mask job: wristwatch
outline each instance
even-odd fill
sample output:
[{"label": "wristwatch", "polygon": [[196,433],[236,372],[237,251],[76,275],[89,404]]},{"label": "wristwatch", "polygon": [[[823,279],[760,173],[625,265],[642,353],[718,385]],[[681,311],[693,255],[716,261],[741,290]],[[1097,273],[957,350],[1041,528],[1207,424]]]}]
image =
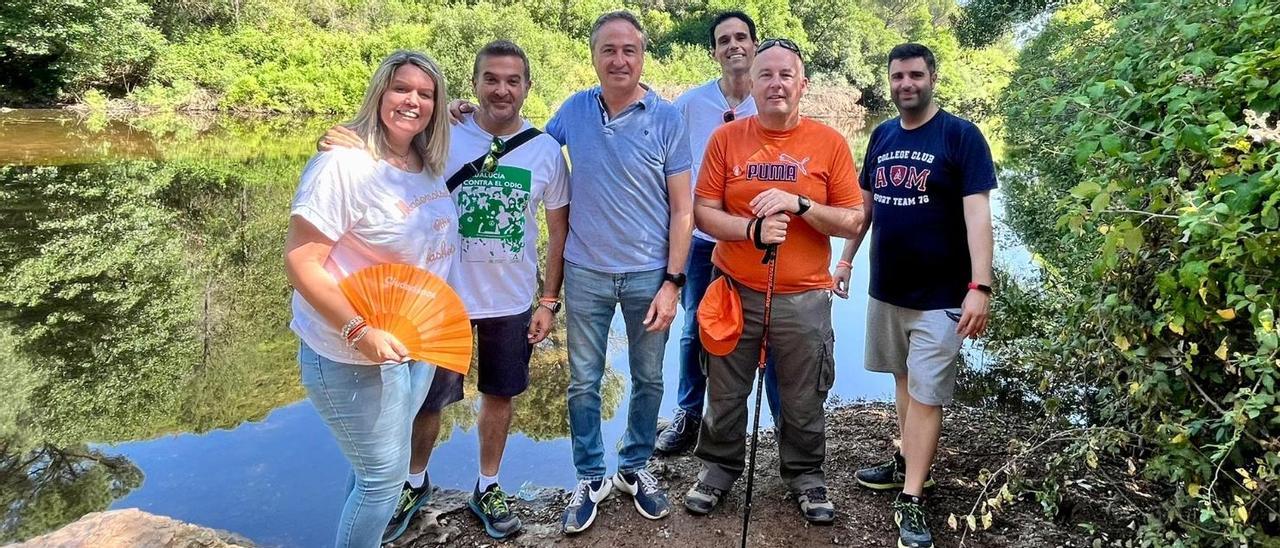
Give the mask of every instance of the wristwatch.
[{"label": "wristwatch", "polygon": [[682,273],[673,274],[669,272],[665,272],[663,278],[664,282],[670,282],[678,288],[682,288],[686,281],[686,275]]},{"label": "wristwatch", "polygon": [[811,208],[812,204],[811,200],[807,197],[799,194],[798,199],[798,209],[796,213],[797,216],[802,216],[805,212]]},{"label": "wristwatch", "polygon": [[562,306],[562,302],[558,300],[553,301],[540,301],[538,305],[546,308],[550,310],[553,315],[559,312]]}]

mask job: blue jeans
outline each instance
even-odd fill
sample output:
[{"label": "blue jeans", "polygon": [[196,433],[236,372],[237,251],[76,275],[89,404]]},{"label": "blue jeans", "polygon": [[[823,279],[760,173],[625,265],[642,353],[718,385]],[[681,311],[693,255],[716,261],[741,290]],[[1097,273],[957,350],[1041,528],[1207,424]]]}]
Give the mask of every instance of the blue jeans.
[{"label": "blue jeans", "polygon": [[570,371],[568,391],[568,408],[574,462],[578,480],[595,480],[605,477],[604,452],[601,430],[601,382],[607,366],[606,357],[609,329],[617,306],[621,305],[627,333],[631,384],[627,428],[619,455],[619,471],[630,472],[642,469],[652,453],[656,435],[656,424],[663,392],[662,361],[668,331],[646,332],[643,322],[653,299],[663,282],[664,269],[632,273],[612,274],[583,268],[566,261],[564,286]]},{"label": "blue jeans", "polygon": [[[681,364],[677,398],[679,408],[695,416],[702,417],[705,397],[706,379],[700,361],[702,349],[698,333],[697,309],[712,280],[712,253],[716,243],[693,236],[686,272],[687,278],[682,293],[682,303],[685,321],[681,338]],[[776,422],[780,408],[777,376],[772,353],[768,353],[765,374],[765,388],[770,412]]]},{"label": "blue jeans", "polygon": [[376,366],[339,363],[320,356],[303,343],[299,352],[302,384],[318,413],[332,432],[342,452],[353,467],[335,541],[335,547],[378,548],[382,535],[395,510],[409,467],[412,420],[423,401],[435,369],[433,365],[414,361],[401,364]]}]

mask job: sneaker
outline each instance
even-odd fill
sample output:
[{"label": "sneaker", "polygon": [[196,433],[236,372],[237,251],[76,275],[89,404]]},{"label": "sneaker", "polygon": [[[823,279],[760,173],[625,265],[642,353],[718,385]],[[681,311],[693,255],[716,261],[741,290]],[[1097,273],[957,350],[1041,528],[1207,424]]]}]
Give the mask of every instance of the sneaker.
[{"label": "sneaker", "polygon": [[797,497],[800,508],[805,519],[809,522],[815,524],[829,524],[834,521],[835,511],[834,504],[827,498],[827,489],[821,485],[806,490]]},{"label": "sneaker", "polygon": [[726,491],[711,486],[699,480],[687,493],[684,502],[686,509],[691,513],[699,515],[705,515],[710,513],[721,501]]},{"label": "sneaker", "polygon": [[613,483],[600,478],[596,480],[580,480],[575,489],[569,504],[565,509],[562,519],[562,531],[567,534],[574,534],[584,531],[591,526],[597,515],[597,505],[609,495]]},{"label": "sneaker", "polygon": [[477,483],[472,495],[468,501],[468,505],[472,512],[481,520],[488,535],[496,539],[504,539],[520,531],[522,526],[520,519],[510,510],[507,504],[507,494],[496,484],[490,485],[482,494]]},{"label": "sneaker", "polygon": [[430,499],[431,489],[430,481],[424,481],[422,486],[415,489],[408,482],[404,483],[395,511],[383,534],[382,543],[388,543],[394,541],[402,535],[417,512]]},{"label": "sneaker", "polygon": [[618,472],[613,478],[614,486],[620,490],[633,496],[635,506],[640,514],[647,519],[655,520],[665,517],[669,512],[669,503],[665,492],[659,488],[657,479],[647,470],[642,469],[638,471],[626,473]]},{"label": "sneaker", "polygon": [[893,504],[895,521],[899,527],[899,533],[898,548],[930,548],[934,546],[931,534],[925,519],[922,498],[901,493]]},{"label": "sneaker", "polygon": [[701,417],[680,408],[676,413],[669,425],[658,434],[655,445],[656,450],[663,453],[677,453],[685,451],[696,442],[701,422]]},{"label": "sneaker", "polygon": [[[860,469],[855,472],[855,481],[860,485],[870,489],[882,491],[886,490],[901,489],[905,484],[906,462],[900,453],[895,452],[894,458],[869,468]],[[930,474],[926,478],[923,487],[928,488],[936,485]]]}]

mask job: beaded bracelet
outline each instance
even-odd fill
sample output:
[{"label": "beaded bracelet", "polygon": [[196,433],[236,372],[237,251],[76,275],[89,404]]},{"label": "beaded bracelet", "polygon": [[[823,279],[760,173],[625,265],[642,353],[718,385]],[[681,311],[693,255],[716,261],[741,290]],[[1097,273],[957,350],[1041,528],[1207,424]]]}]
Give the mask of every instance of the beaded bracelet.
[{"label": "beaded bracelet", "polygon": [[371,330],[367,324],[361,324],[351,339],[347,341],[347,346],[350,348],[354,348],[358,342]]},{"label": "beaded bracelet", "polygon": [[352,333],[359,325],[365,323],[365,319],[361,316],[357,315],[347,322],[342,328],[340,332],[341,339],[349,340]]}]

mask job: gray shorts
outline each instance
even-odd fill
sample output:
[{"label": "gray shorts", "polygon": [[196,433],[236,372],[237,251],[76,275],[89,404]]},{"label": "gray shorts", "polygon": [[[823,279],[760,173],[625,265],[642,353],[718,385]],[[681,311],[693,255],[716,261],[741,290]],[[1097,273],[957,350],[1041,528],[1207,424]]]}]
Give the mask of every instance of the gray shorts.
[{"label": "gray shorts", "polygon": [[[960,309],[916,310],[897,306],[869,297],[864,367],[871,371],[892,373],[898,376],[905,375],[908,380],[908,392],[913,399],[927,405],[945,406],[952,402],[956,379],[957,359],[964,338],[956,332]],[[957,319],[949,318],[948,313],[955,314]]]}]

